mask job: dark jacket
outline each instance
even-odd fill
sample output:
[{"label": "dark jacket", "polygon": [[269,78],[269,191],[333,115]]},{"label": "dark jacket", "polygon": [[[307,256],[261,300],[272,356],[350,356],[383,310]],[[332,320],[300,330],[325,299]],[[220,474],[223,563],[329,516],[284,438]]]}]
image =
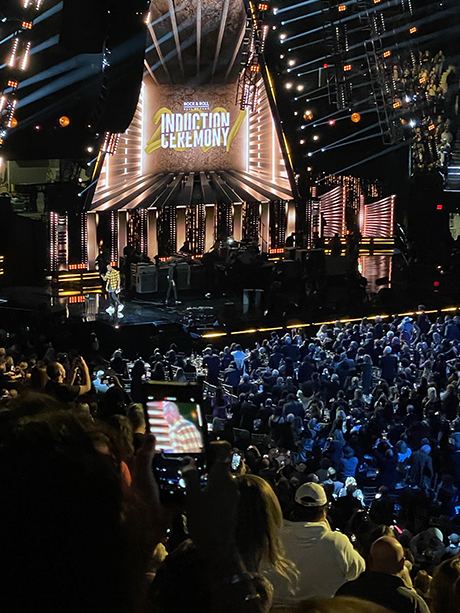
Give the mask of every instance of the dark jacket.
[{"label": "dark jacket", "polygon": [[429,608],[425,601],[416,593],[405,586],[403,581],[400,577],[385,573],[365,570],[356,580],[348,582],[341,586],[335,596],[345,596],[363,599],[370,601],[387,608],[396,613],[429,613]]}]

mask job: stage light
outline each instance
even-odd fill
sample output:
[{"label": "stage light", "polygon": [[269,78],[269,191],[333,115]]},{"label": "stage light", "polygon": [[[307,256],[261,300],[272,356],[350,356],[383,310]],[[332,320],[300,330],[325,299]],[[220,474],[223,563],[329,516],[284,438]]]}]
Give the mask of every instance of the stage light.
[{"label": "stage light", "polygon": [[406,95],[405,98],[405,102],[408,103],[411,101],[411,97],[408,95]]},{"label": "stage light", "polygon": [[343,69],[346,72],[351,71],[352,67],[352,65],[350,64],[348,64],[344,66]]},{"label": "stage light", "polygon": [[308,157],[312,157],[314,155],[312,154],[314,153],[310,152],[308,153]]},{"label": "stage light", "polygon": [[417,32],[417,27],[413,27],[409,30],[410,34],[413,34]]},{"label": "stage light", "polygon": [[282,43],[287,37],[287,34],[283,33],[284,34],[280,34],[279,38]]},{"label": "stage light", "polygon": [[298,116],[298,112],[296,110],[294,113],[294,116]]},{"label": "stage light", "polygon": [[297,91],[298,91],[300,92],[304,90],[304,86],[305,85],[301,84],[296,87]]},{"label": "stage light", "polygon": [[383,57],[386,58],[391,56],[391,51],[387,50],[389,51],[384,52]]},{"label": "stage light", "polygon": [[19,84],[17,80],[11,79],[7,81],[7,85],[13,89],[17,89]]},{"label": "stage light", "polygon": [[409,124],[411,128],[415,128],[416,126],[416,121],[414,120],[410,120]]},{"label": "stage light", "polygon": [[276,15],[279,9],[277,8],[273,8],[273,14]]},{"label": "stage light", "polygon": [[360,114],[355,112],[351,116],[351,121],[354,123],[359,123],[361,119],[361,115]]},{"label": "stage light", "polygon": [[61,127],[68,127],[70,124],[70,119],[66,116],[61,116],[59,119],[59,123]]},{"label": "stage light", "polygon": [[307,167],[307,172],[311,172],[313,170],[312,167]]},{"label": "stage light", "polygon": [[335,125],[335,120],[329,120],[328,124],[331,126]]},{"label": "stage light", "polygon": [[442,204],[438,204],[436,208],[438,209],[436,210],[443,210],[443,206]]},{"label": "stage light", "polygon": [[288,65],[290,66],[294,66],[296,64],[296,60],[292,59],[288,61]]},{"label": "stage light", "polygon": [[285,55],[284,57],[284,54],[281,54],[280,57],[280,59],[284,59]]},{"label": "stage light", "polygon": [[91,146],[88,146],[86,149],[86,150],[88,153],[92,153],[94,150],[95,149]]},{"label": "stage light", "polygon": [[34,126],[34,130],[39,131],[41,130],[41,126],[37,124],[37,125]]},{"label": "stage light", "polygon": [[323,68],[328,68],[329,66],[329,64],[328,63],[324,63],[323,66]]},{"label": "stage light", "polygon": [[314,136],[312,137],[314,141],[318,141],[320,139],[319,135],[315,134],[316,135],[312,135]]},{"label": "stage light", "polygon": [[347,6],[343,4],[338,6],[338,10],[339,12],[343,12],[347,10]]},{"label": "stage light", "polygon": [[293,83],[291,82],[289,82],[285,84],[285,88],[289,90],[292,89],[293,85]]},{"label": "stage light", "polygon": [[306,141],[303,139],[302,139],[298,142],[302,145],[304,145]]},{"label": "stage light", "polygon": [[430,132],[431,131],[435,129],[435,125],[434,124],[430,124],[428,128]]},{"label": "stage light", "polygon": [[32,22],[23,21],[22,24],[22,28],[25,29],[32,29],[33,25]]},{"label": "stage light", "polygon": [[309,120],[313,119],[313,112],[310,110],[306,110],[304,113],[303,118],[308,121]]},{"label": "stage light", "polygon": [[14,117],[10,120],[10,124],[9,124],[11,128],[15,128],[17,126],[18,122],[16,118]]},{"label": "stage light", "polygon": [[393,108],[396,109],[401,107],[402,105],[403,104],[399,101],[397,101],[393,104]]},{"label": "stage light", "polygon": [[258,8],[261,11],[267,11],[268,9],[268,4],[264,3],[259,3]]}]

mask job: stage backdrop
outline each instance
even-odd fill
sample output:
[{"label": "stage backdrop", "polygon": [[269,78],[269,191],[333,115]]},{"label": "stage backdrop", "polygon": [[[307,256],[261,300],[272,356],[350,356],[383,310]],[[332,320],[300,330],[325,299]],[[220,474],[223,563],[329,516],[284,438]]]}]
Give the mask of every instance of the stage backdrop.
[{"label": "stage backdrop", "polygon": [[239,109],[235,103],[235,84],[186,87],[156,84],[147,79],[144,90],[143,125],[143,171],[147,174],[174,172],[206,171],[223,169],[230,170],[247,170],[247,113]]}]

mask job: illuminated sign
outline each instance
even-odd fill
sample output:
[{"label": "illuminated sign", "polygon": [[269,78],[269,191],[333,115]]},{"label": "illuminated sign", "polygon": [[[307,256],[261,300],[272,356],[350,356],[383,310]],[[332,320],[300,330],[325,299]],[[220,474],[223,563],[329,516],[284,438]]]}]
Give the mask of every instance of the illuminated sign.
[{"label": "illuminated sign", "polygon": [[145,151],[148,155],[158,149],[172,149],[176,151],[185,151],[189,149],[201,148],[204,153],[213,148],[223,148],[228,151],[246,116],[246,112],[241,110],[232,126],[231,122],[231,114],[225,108],[219,107],[210,110],[209,102],[183,102],[184,112],[176,113],[165,107],[158,110],[153,119],[153,123],[157,128],[147,144]]}]

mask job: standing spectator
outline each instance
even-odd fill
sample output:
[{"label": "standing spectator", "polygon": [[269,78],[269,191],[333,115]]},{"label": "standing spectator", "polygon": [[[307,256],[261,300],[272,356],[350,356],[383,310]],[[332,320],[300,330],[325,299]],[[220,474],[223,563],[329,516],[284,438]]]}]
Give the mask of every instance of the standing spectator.
[{"label": "standing spectator", "polygon": [[406,587],[402,578],[405,574],[405,561],[404,550],[400,543],[394,538],[389,536],[382,536],[371,545],[369,570],[362,573],[360,577],[345,584],[337,592],[336,596],[349,596],[363,599],[388,608],[395,613],[429,613],[429,608],[423,599],[413,590]]},{"label": "standing spectator", "polygon": [[328,500],[323,486],[313,483],[306,483],[299,487],[295,495],[294,521],[285,522],[281,537],[287,557],[295,563],[299,572],[299,589],[293,596],[287,583],[277,577],[273,577],[274,591],[274,601],[284,603],[317,597],[330,598],[344,582],[354,580],[364,571],[365,565],[363,558],[355,551],[350,541],[345,535],[332,531],[326,518],[328,506]]}]

